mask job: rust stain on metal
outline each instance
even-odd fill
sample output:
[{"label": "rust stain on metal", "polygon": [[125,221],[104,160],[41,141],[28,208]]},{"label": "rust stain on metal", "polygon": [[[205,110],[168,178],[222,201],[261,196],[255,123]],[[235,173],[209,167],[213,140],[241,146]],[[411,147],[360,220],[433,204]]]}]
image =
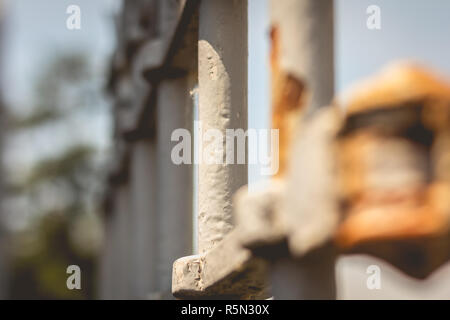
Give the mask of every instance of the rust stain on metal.
[{"label": "rust stain on metal", "polygon": [[284,175],[287,165],[287,160],[290,153],[290,149],[292,140],[295,135],[294,133],[300,119],[300,113],[302,109],[305,90],[305,86],[303,82],[295,77],[287,71],[283,70],[281,66],[281,46],[280,31],[278,26],[273,26],[271,30],[271,52],[270,57],[272,77],[272,128],[279,129],[279,170],[276,177],[280,177]]}]

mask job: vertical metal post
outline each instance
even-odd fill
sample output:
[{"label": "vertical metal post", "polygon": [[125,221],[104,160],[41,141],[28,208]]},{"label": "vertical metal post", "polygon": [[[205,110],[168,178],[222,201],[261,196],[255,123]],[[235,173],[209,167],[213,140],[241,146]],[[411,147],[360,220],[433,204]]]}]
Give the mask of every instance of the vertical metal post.
[{"label": "vertical metal post", "polygon": [[[330,103],[334,93],[333,10],[333,0],[271,0],[270,5],[272,33],[272,88],[274,128],[280,129],[280,171],[284,173],[294,134],[294,129],[300,121],[300,114],[313,111]],[[292,255],[274,260],[272,271],[272,290],[275,298],[290,299],[335,299],[336,293],[334,272],[334,253],[331,247],[326,246],[318,249],[314,249],[297,260]]]},{"label": "vertical metal post", "polygon": [[176,165],[171,158],[173,143],[171,139],[172,132],[176,129],[183,128],[190,129],[192,118],[187,119],[185,110],[186,106],[186,97],[189,93],[188,78],[184,76],[180,78],[163,80],[159,85],[157,107],[157,134],[158,178],[155,182],[155,190],[157,194],[158,226],[158,237],[159,255],[157,259],[159,265],[158,272],[159,288],[162,298],[171,297],[172,264],[179,257],[192,254],[192,166],[187,164]]},{"label": "vertical metal post", "polygon": [[131,201],[132,209],[130,213],[131,227],[132,231],[130,235],[132,257],[130,274],[132,298],[139,299],[147,298],[152,293],[156,291],[157,274],[156,270],[157,264],[154,258],[157,254],[157,236],[156,197],[157,185],[155,184],[156,178],[156,160],[155,147],[153,141],[147,140],[143,140],[135,143],[132,150],[130,167]]},{"label": "vertical metal post", "polygon": [[112,218],[112,246],[114,249],[112,260],[112,274],[113,278],[108,280],[113,283],[112,287],[113,291],[111,294],[112,299],[128,299],[130,290],[129,260],[130,254],[129,239],[130,235],[129,214],[130,210],[129,187],[126,185],[119,185],[117,189],[115,196],[114,212]]},{"label": "vertical metal post", "polygon": [[[208,150],[214,149],[212,138],[208,141],[204,135],[210,129],[218,130],[226,141],[226,129],[247,129],[247,1],[208,0],[201,2],[199,10],[198,74],[199,80],[199,118],[202,128],[202,150],[198,181],[198,241],[199,253],[203,253],[215,246],[233,228],[232,221],[232,196],[237,189],[247,183],[247,164],[235,164],[217,163],[206,163],[204,155]],[[223,142],[223,151],[227,150]]]}]

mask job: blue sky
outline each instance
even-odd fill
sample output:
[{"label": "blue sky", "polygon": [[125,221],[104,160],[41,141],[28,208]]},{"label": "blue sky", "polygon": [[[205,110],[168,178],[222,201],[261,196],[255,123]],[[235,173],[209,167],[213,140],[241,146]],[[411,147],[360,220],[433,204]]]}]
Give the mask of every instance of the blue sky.
[{"label": "blue sky", "polygon": [[[38,0],[6,0],[6,11],[4,15],[6,22],[4,62],[4,77],[11,80],[6,82],[6,97],[14,102],[27,103],[31,93],[31,80],[36,75],[45,59],[60,52],[87,50],[97,63],[101,63],[100,59],[104,59],[106,54],[110,52],[114,44],[111,29],[111,21],[110,16],[118,4],[118,0]],[[81,30],[71,31],[66,28],[66,20],[68,16],[65,9],[71,4],[80,5],[82,21]]]},{"label": "blue sky", "polygon": [[[336,8],[336,35],[335,39],[336,47],[336,87],[339,92],[350,84],[377,71],[381,67],[391,61],[401,59],[412,59],[423,63],[445,74],[450,75],[450,44],[449,40],[450,28],[450,0],[434,0],[430,1],[422,0],[380,0],[376,1],[364,0],[338,0]],[[373,3],[381,8],[381,30],[370,30],[366,28],[366,8]]]}]

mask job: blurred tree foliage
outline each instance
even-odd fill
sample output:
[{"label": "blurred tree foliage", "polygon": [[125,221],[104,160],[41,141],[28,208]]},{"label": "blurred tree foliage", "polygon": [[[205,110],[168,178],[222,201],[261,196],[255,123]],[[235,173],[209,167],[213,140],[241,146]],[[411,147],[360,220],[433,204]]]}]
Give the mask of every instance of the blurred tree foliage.
[{"label": "blurred tree foliage", "polygon": [[[101,178],[102,173],[96,160],[97,148],[95,144],[78,143],[75,139],[68,142],[66,148],[58,154],[39,158],[25,178],[16,182],[12,176],[10,185],[7,189],[12,197],[26,199],[32,213],[31,222],[27,228],[14,234],[11,243],[12,258],[10,292],[10,299],[95,299],[95,263],[97,249],[101,240],[100,224],[96,212],[96,185]],[[67,123],[74,112],[92,112],[92,108],[99,106],[102,98],[102,87],[91,80],[95,78],[88,59],[82,54],[73,53],[54,57],[36,81],[34,103],[30,110],[21,114],[9,112],[10,133],[35,132],[50,126],[54,131],[48,139],[59,135],[56,124],[62,125],[63,130],[71,130]],[[67,275],[66,268],[70,265],[78,265],[81,269],[81,290],[69,290],[66,286]],[[69,136],[76,136],[78,132],[69,132]]]}]

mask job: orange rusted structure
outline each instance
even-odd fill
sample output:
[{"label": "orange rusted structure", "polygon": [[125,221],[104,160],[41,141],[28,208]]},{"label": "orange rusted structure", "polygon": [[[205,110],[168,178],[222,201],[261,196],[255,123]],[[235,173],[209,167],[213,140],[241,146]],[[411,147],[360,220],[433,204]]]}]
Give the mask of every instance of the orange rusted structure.
[{"label": "orange rusted structure", "polygon": [[362,251],[384,258],[411,275],[418,277],[425,277],[448,259],[449,246],[448,235],[450,220],[450,176],[447,172],[450,168],[450,85],[417,65],[401,64],[387,69],[378,76],[355,89],[345,104],[347,112],[345,123],[337,138],[338,181],[343,219],[336,233],[336,243],[344,249]]}]

